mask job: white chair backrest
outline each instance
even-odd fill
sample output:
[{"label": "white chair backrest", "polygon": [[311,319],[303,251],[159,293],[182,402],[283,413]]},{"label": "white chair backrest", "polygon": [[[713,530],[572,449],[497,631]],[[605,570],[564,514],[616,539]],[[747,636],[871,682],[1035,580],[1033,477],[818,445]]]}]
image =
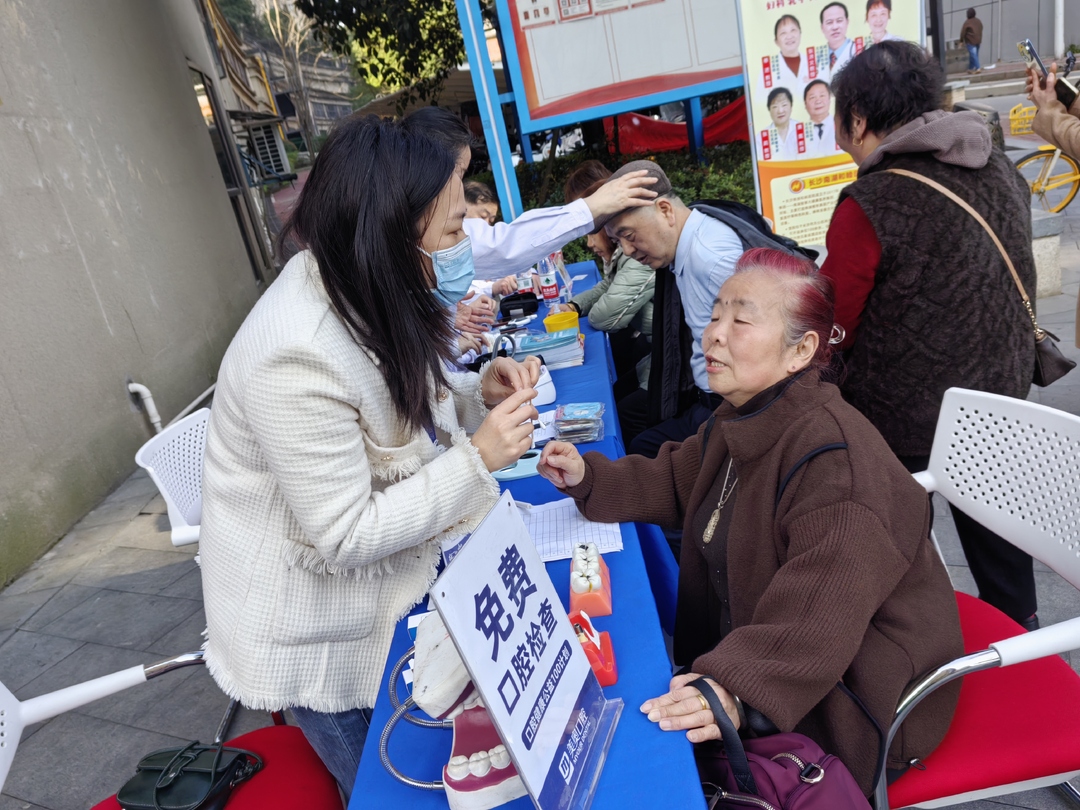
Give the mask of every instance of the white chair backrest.
[{"label": "white chair backrest", "polygon": [[1080,417],[1024,400],[951,387],[945,394],[939,415],[927,474],[933,479],[923,483],[983,525],[1055,570],[1074,586],[1080,588]]},{"label": "white chair backrest", "polygon": [[202,509],[202,471],[209,409],[200,409],[167,428],[143,445],[135,456],[136,463],[147,470],[160,491],[167,506],[174,546],[198,541]]},{"label": "white chair backrest", "polygon": [[0,790],[4,785],[25,727],[38,723],[98,699],[146,681],[146,670],[141,664],[129,668],[20,702],[4,685],[0,682]]}]

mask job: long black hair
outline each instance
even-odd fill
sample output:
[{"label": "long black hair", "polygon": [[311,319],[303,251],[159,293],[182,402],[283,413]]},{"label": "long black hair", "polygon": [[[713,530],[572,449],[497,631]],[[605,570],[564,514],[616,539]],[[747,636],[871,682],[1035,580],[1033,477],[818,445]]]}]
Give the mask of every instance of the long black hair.
[{"label": "long black hair", "polygon": [[426,136],[452,153],[456,157],[464,148],[476,145],[476,140],[466,124],[455,114],[449,110],[436,106],[419,107],[404,117],[401,125],[406,132]]},{"label": "long black hair", "polygon": [[449,314],[430,291],[431,281],[418,248],[433,203],[453,174],[455,159],[449,151],[420,134],[404,132],[399,125],[371,116],[351,116],[339,121],[317,157],[292,214],[280,237],[282,242],[292,235],[312,252],[334,310],[350,328],[358,342],[375,354],[400,420],[405,427],[418,428],[431,424],[431,397],[438,387],[446,388],[445,363],[453,360],[453,334]]}]

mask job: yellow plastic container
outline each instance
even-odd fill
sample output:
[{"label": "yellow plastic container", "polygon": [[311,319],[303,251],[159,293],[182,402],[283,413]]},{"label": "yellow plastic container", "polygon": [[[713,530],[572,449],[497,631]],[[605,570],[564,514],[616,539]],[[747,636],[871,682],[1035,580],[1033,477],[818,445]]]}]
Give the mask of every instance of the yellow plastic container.
[{"label": "yellow plastic container", "polygon": [[1018,104],[1010,110],[1009,118],[1010,122],[1011,135],[1032,134],[1033,130],[1032,128],[1033,120],[1037,111],[1036,107],[1026,107],[1022,104]]},{"label": "yellow plastic container", "polygon": [[579,317],[577,312],[571,311],[553,313],[543,319],[546,331],[550,333],[572,328],[577,329],[579,325]]}]

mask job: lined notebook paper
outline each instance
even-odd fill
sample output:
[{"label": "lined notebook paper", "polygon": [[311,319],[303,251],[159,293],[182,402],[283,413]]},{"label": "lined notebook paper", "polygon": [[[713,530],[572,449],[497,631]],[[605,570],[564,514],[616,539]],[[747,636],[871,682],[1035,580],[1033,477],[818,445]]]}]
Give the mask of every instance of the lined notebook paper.
[{"label": "lined notebook paper", "polygon": [[573,499],[565,498],[557,501],[535,505],[516,502],[526,526],[544,562],[571,558],[574,545],[581,543],[594,543],[601,554],[623,550],[623,545],[620,527],[618,523],[599,523],[588,520],[580,514]]}]

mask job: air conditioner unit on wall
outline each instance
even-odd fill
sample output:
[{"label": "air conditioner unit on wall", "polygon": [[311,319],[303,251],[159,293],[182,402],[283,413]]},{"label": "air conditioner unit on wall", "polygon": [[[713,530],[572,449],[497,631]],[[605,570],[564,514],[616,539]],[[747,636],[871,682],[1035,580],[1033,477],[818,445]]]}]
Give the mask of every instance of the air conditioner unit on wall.
[{"label": "air conditioner unit on wall", "polygon": [[[265,167],[280,175],[290,174],[291,170],[283,142],[280,136],[278,124],[249,125],[250,150],[252,155]],[[262,179],[270,179],[268,175]]]}]

